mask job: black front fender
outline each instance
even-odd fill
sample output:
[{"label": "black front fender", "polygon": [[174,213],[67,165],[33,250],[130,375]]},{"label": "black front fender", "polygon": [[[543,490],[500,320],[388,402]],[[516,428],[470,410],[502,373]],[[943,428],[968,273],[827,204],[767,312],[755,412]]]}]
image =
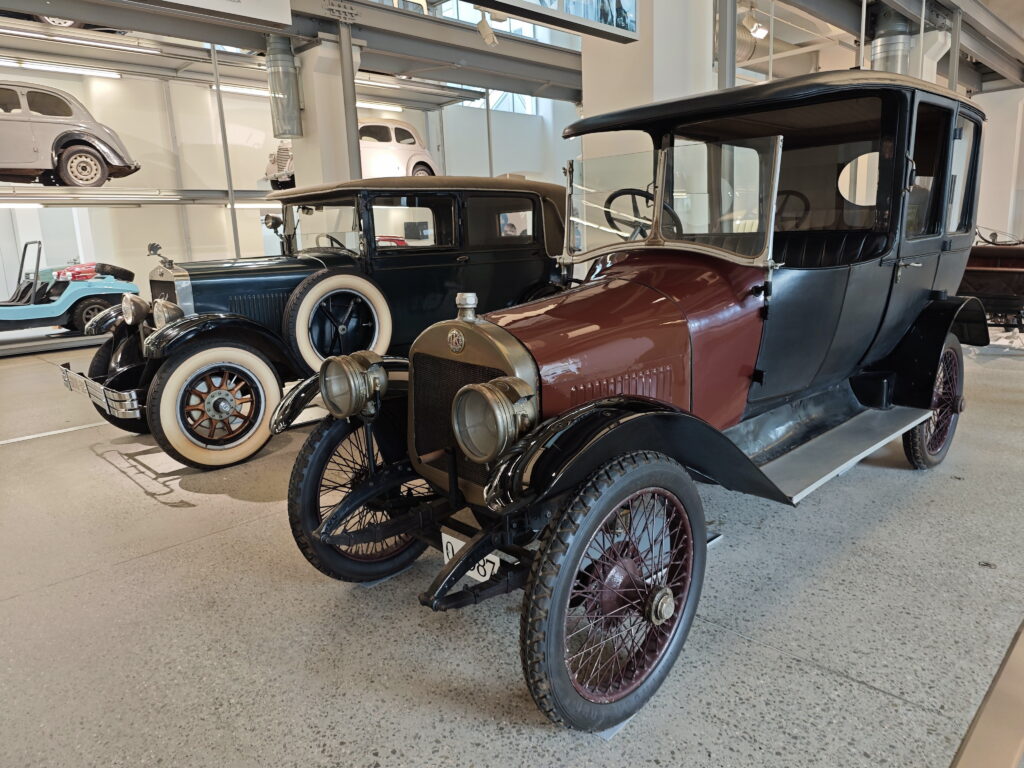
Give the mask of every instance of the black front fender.
[{"label": "black front fender", "polygon": [[585,404],[543,424],[516,445],[512,452],[500,460],[487,486],[486,497],[489,506],[497,512],[523,498],[532,497],[538,502],[554,498],[577,487],[602,465],[617,456],[639,450],[655,451],[667,455],[700,476],[730,489],[789,504],[788,498],[728,437],[700,418],[657,401],[632,397],[615,397]]},{"label": "black front fender", "polygon": [[84,335],[100,335],[112,332],[117,325],[123,321],[123,314],[122,305],[119,303],[104,310],[98,314],[89,321],[84,330]]},{"label": "black front fender", "polygon": [[194,315],[167,324],[146,338],[144,345],[144,354],[147,359],[161,359],[173,355],[193,343],[214,339],[242,343],[257,349],[288,374],[292,374],[298,369],[280,336],[261,325],[243,316],[225,313]]}]

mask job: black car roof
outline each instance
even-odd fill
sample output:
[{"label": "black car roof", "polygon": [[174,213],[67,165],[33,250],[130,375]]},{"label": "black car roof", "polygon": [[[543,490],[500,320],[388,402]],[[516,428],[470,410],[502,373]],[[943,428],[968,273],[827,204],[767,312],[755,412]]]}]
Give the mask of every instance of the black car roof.
[{"label": "black car roof", "polygon": [[984,113],[974,104],[955,92],[916,78],[883,72],[850,70],[842,70],[809,74],[704,93],[683,99],[671,100],[594,116],[577,121],[564,129],[563,136],[568,138],[606,131],[637,130],[660,132],[680,124],[782,106],[833,98],[838,94],[856,95],[856,91],[924,91],[957,101],[984,118]]}]

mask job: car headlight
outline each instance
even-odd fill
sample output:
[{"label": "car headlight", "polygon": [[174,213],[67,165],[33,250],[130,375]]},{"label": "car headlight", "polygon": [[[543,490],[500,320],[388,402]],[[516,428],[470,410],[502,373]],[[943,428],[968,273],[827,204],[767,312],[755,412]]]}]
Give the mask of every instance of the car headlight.
[{"label": "car headlight", "polygon": [[157,299],[153,301],[152,310],[155,325],[157,329],[183,318],[185,313],[177,304],[163,299]]},{"label": "car headlight", "polygon": [[371,398],[377,395],[383,396],[387,391],[388,377],[383,365],[383,358],[372,351],[362,351],[345,356],[332,357],[325,360],[320,369],[320,390],[323,401],[332,415],[338,418],[347,418],[365,411]]},{"label": "car headlight", "polygon": [[150,310],[150,304],[136,294],[125,293],[122,297],[122,311],[125,322],[131,326],[139,325],[146,319]]},{"label": "car headlight", "polygon": [[533,389],[528,383],[517,377],[501,377],[486,383],[466,385],[458,391],[453,402],[452,425],[459,446],[469,459],[477,463],[487,463],[499,457],[527,430],[536,422],[539,413],[538,400]]}]

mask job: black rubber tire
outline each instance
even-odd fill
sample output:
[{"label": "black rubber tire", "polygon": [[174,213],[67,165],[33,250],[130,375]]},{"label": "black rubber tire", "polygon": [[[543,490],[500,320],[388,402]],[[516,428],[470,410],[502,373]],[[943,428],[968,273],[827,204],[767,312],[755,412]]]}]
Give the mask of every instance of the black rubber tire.
[{"label": "black rubber tire", "polygon": [[[552,722],[588,732],[605,730],[628,719],[648,701],[664,681],[679,654],[693,621],[703,582],[706,554],[706,536],[703,510],[695,484],[681,465],[661,453],[635,452],[612,459],[593,474],[568,501],[543,532],[524,595],[520,628],[521,661],[526,683],[537,706]],[[691,582],[677,624],[660,660],[634,691],[611,703],[598,704],[583,697],[572,685],[564,663],[564,628],[559,626],[561,605],[567,604],[576,569],[593,534],[613,508],[631,493],[653,486],[671,491],[685,507],[693,541]]]},{"label": "black rubber tire", "polygon": [[290,478],[288,492],[288,516],[293,538],[305,558],[322,573],[334,579],[351,582],[375,581],[399,573],[413,563],[428,546],[424,541],[414,540],[392,557],[374,562],[361,561],[347,556],[340,550],[315,538],[311,534],[321,525],[320,488],[324,471],[338,447],[358,427],[348,420],[339,420],[327,416],[308,437],[297,456]]},{"label": "black rubber tire", "polygon": [[96,263],[95,268],[96,274],[108,275],[122,281],[129,282],[134,281],[135,275],[132,271],[117,266],[104,263]]},{"label": "black rubber tire", "polygon": [[[220,469],[247,461],[258,453],[270,439],[269,423],[274,409],[280,401],[282,393],[280,377],[273,365],[259,350],[244,344],[213,339],[189,346],[165,360],[150,383],[146,400],[146,416],[156,442],[169,455],[181,463],[202,470]],[[244,367],[257,380],[262,390],[262,412],[254,429],[241,440],[222,450],[202,447],[193,443],[174,418],[181,394],[180,386],[188,382],[190,367],[193,372],[206,366],[228,364]]]},{"label": "black rubber tire", "polygon": [[[951,446],[959,420],[959,413],[952,415],[952,422],[949,428],[949,432],[941,449],[935,453],[930,453],[927,448],[929,438],[927,421],[920,424],[903,434],[903,444],[906,457],[913,468],[917,470],[931,469],[943,461]],[[958,397],[963,398],[964,374],[964,363],[961,343],[954,334],[948,333],[939,360],[950,350],[955,352],[958,370]]]},{"label": "black rubber tire", "polygon": [[[87,145],[76,144],[63,149],[59,156],[56,172],[63,185],[75,187],[100,187],[109,179],[109,168],[105,160],[97,150]],[[82,183],[76,180],[71,170],[71,166],[75,159],[83,155],[94,159],[99,165],[99,171],[95,179],[89,183]]]},{"label": "black rubber tire", "polygon": [[[377,319],[372,349],[380,355],[386,354],[391,342],[392,328],[391,312],[386,297],[374,284],[361,275],[350,270],[334,269],[322,269],[308,276],[293,290],[285,306],[282,333],[295,360],[302,363],[301,376],[307,377],[318,371],[323,359],[316,350],[308,329],[309,318],[326,294],[334,290],[347,291],[358,295],[365,304],[372,309]],[[356,343],[336,354],[348,354],[362,349],[364,345]]]},{"label": "black rubber tire", "polygon": [[[107,376],[109,369],[109,365],[114,349],[114,339],[110,338],[103,342],[97,350],[90,362],[87,374],[90,379],[101,380]],[[102,418],[112,425],[127,432],[138,434],[150,434],[150,428],[144,416],[136,419],[129,419],[112,416],[93,403],[97,411]]]},{"label": "black rubber tire", "polygon": [[433,169],[427,164],[421,162],[414,165],[411,176],[434,176],[436,175]]},{"label": "black rubber tire", "polygon": [[88,322],[100,312],[104,311],[114,305],[114,302],[103,296],[92,296],[79,300],[74,306],[71,311],[71,320],[70,325],[76,331],[83,333]]}]

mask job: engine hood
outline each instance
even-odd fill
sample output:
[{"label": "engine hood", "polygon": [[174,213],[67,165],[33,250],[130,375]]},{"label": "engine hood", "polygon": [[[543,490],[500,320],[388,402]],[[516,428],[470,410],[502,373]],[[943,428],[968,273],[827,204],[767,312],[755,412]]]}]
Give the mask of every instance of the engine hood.
[{"label": "engine hood", "polygon": [[549,417],[581,403],[618,394],[651,397],[691,411],[723,429],[741,418],[761,339],[763,302],[751,289],[765,280],[764,268],[735,264],[709,255],[679,250],[661,251],[648,247],[623,250],[600,262],[585,285],[556,296],[485,315],[487,319],[505,328],[528,348],[538,365],[542,384],[542,411]]},{"label": "engine hood", "polygon": [[175,267],[187,273],[190,278],[217,277],[229,274],[239,278],[255,275],[261,275],[278,273],[307,272],[327,267],[341,267],[355,265],[356,259],[348,254],[326,253],[313,256],[280,256],[184,262],[175,263]]}]

